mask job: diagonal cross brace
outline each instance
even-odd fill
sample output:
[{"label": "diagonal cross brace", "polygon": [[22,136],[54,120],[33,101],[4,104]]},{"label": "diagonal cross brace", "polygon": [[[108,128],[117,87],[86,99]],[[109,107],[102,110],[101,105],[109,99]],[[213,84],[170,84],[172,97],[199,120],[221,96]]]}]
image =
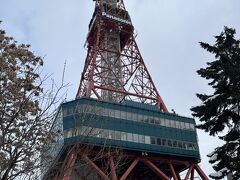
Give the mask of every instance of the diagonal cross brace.
[{"label": "diagonal cross brace", "polygon": [[120,179],[121,180],[125,180],[134,168],[137,164],[139,161],[138,159],[135,159],[132,163],[128,168],[126,172],[124,173]]},{"label": "diagonal cross brace", "polygon": [[92,161],[87,155],[81,152],[79,154],[82,156],[83,160],[87,163],[94,169],[95,169],[98,174],[105,180],[109,180],[108,176]]},{"label": "diagonal cross brace", "polygon": [[162,179],[165,180],[169,180],[171,179],[156,166],[150,161],[149,160],[145,160],[143,161],[145,165],[146,165],[157,175]]}]

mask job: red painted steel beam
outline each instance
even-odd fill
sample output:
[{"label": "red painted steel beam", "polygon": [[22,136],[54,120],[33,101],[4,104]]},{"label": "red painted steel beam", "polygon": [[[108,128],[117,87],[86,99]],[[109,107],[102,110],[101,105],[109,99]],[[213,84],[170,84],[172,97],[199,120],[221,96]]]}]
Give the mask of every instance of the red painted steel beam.
[{"label": "red painted steel beam", "polygon": [[[123,57],[132,58],[132,56],[125,54],[121,53],[117,53],[114,51],[112,51],[108,49],[100,48],[101,51],[107,51],[107,52],[119,54],[120,58],[122,55]],[[141,60],[140,57],[136,57],[135,60]]]},{"label": "red painted steel beam", "polygon": [[58,179],[64,177],[62,178],[66,180],[70,179],[70,178],[72,171],[73,168],[77,157],[76,146],[73,146],[69,151],[61,167],[59,172],[58,172],[54,178]]},{"label": "red painted steel beam", "polygon": [[184,179],[184,180],[188,180],[189,176],[191,173],[194,167],[194,164],[192,164],[189,168],[185,178]]},{"label": "red painted steel beam", "polygon": [[137,164],[138,164],[139,160],[140,159],[135,159],[126,171],[122,176],[120,179],[121,180],[125,180],[132,171]]},{"label": "red painted steel beam", "polygon": [[111,172],[112,180],[117,180],[117,177],[114,163],[113,158],[112,156],[109,157],[110,163]]},{"label": "red painted steel beam", "polygon": [[69,156],[66,167],[64,169],[64,173],[63,180],[70,180],[72,173],[73,168],[75,164],[77,157],[77,153],[78,152],[74,151],[70,154],[70,158]]},{"label": "red painted steel beam", "polygon": [[70,177],[69,176],[65,176],[64,175],[63,180],[70,180]]},{"label": "red painted steel beam", "polygon": [[178,173],[177,172],[177,176],[179,180],[181,180],[180,174]]},{"label": "red painted steel beam", "polygon": [[95,169],[98,174],[105,180],[109,180],[108,176],[93,162],[89,157],[88,159],[88,156],[80,152],[80,154],[84,160],[84,161],[90,165],[91,165],[92,168]]},{"label": "red painted steel beam", "polygon": [[174,179],[175,180],[179,180],[174,169],[172,162],[171,163],[170,161],[169,166],[171,170],[172,175]]},{"label": "red painted steel beam", "polygon": [[[168,110],[166,106],[158,92],[156,87],[153,81],[147,68],[146,67],[146,66],[140,53],[139,54],[141,58],[141,61],[145,69],[145,70],[147,73],[150,79],[150,82],[152,82],[153,88],[156,92],[158,96],[158,100],[160,104],[158,105],[162,107],[159,108],[162,108],[164,112],[168,112]],[[135,41],[135,38],[133,38],[136,45],[136,48],[138,52],[140,52],[137,44]]]},{"label": "red painted steel beam", "polygon": [[[195,163],[194,161],[186,160],[186,158],[182,158],[170,157],[165,155],[161,155],[153,156],[149,155],[147,158],[148,160],[153,161],[161,161],[166,162],[166,163],[170,161],[174,164],[185,165],[186,167],[190,166],[190,165]],[[127,156],[132,159],[136,158],[139,155],[135,153],[131,153],[129,151]]]},{"label": "red painted steel beam", "polygon": [[121,93],[125,95],[129,95],[142,98],[147,99],[153,100],[157,101],[159,99],[151,97],[147,96],[144,96],[139,94],[135,94],[127,91],[123,91],[115,89],[105,88],[107,87],[96,86],[96,85],[93,87],[100,89],[109,91]]},{"label": "red painted steel beam", "polygon": [[149,160],[145,160],[143,161],[144,163],[145,164],[157,175],[164,180],[170,180],[170,178],[169,177],[164,174],[166,173],[164,173],[156,166],[150,161]]},{"label": "red painted steel beam", "polygon": [[189,179],[194,180],[194,169],[192,169],[191,176],[191,178]]},{"label": "red painted steel beam", "polygon": [[196,170],[202,179],[203,180],[209,180],[209,179],[199,166],[198,164],[194,164],[196,165],[194,166]]}]

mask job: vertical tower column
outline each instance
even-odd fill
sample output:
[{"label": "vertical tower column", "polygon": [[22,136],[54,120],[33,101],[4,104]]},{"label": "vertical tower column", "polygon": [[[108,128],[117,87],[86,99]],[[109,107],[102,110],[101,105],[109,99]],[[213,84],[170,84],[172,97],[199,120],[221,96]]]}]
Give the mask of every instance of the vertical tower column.
[{"label": "vertical tower column", "polygon": [[[101,62],[102,70],[101,68],[102,74],[103,76],[101,80],[102,86],[109,88],[109,89],[122,90],[122,75],[121,60],[119,55],[121,50],[120,47],[120,34],[121,33],[116,30],[110,29],[105,29],[104,38],[103,43],[99,46],[102,46],[102,49],[106,50],[103,54],[103,58]],[[101,96],[103,100],[112,101],[118,102],[118,101],[122,100],[122,97],[120,93],[104,90],[101,91]],[[103,7],[108,10],[113,11],[117,9],[117,0],[103,0]]]}]

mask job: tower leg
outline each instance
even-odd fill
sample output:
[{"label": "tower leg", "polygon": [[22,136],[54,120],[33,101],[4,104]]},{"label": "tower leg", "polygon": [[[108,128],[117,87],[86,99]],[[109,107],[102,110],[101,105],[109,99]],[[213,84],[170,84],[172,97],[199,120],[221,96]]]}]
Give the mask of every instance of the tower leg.
[{"label": "tower leg", "polygon": [[111,172],[112,180],[117,180],[116,170],[114,165],[113,156],[110,155],[109,160],[110,160],[110,164]]},{"label": "tower leg", "polygon": [[198,164],[195,164],[195,168],[198,173],[202,179],[203,180],[209,180],[209,179],[199,166]]},{"label": "tower leg", "polygon": [[188,180],[189,177],[194,167],[194,164],[190,165],[190,166],[187,173],[185,178],[184,179],[184,180]]},{"label": "tower leg", "polygon": [[179,173],[177,173],[177,176],[178,180],[181,180],[181,178]]},{"label": "tower leg", "polygon": [[191,176],[191,180],[194,180],[194,169],[192,169]]},{"label": "tower leg", "polygon": [[[167,156],[150,156],[144,157],[135,153],[136,152],[122,151],[125,153],[123,155],[125,160],[127,159],[126,167],[124,165],[118,173],[117,169],[118,163],[115,162],[115,153],[111,153],[108,151],[101,151],[101,159],[98,158],[97,163],[93,161],[90,157],[94,157],[99,155],[99,150],[93,150],[87,154],[80,147],[76,148],[77,147],[70,149],[61,167],[55,177],[51,177],[51,179],[58,180],[69,180],[77,174],[73,173],[73,170],[76,169],[76,173],[79,171],[78,167],[76,162],[77,158],[81,158],[86,163],[87,167],[87,171],[79,169],[84,174],[78,174],[78,178],[85,179],[91,175],[94,175],[100,179],[109,180],[126,180],[130,174],[134,177],[142,174],[141,167],[145,169],[144,173],[148,173],[153,176],[157,176],[163,180],[171,180],[169,179],[177,180],[181,180],[180,173],[186,170],[187,172],[186,177],[185,175],[184,180],[193,180],[196,175],[202,180],[208,180],[208,178],[203,171],[196,162],[192,161],[188,161],[185,159],[172,158]],[[110,175],[103,171],[105,165],[102,164],[107,161],[107,168],[108,173],[110,169]],[[156,162],[161,162],[161,170],[156,164]],[[145,170],[146,166],[149,168]],[[140,169],[137,169],[138,166]],[[90,156],[87,155],[90,154]]]},{"label": "tower leg", "polygon": [[59,180],[57,179],[63,178],[63,180],[70,180],[73,168],[74,168],[75,162],[77,157],[77,153],[75,147],[73,147],[68,153],[65,159],[64,160],[64,161],[61,168],[60,167],[60,171],[55,175],[56,176],[52,178],[55,180]]},{"label": "tower leg", "polygon": [[177,176],[172,163],[170,162],[169,161],[169,166],[171,170],[172,175],[174,179],[175,180],[179,180]]},{"label": "tower leg", "polygon": [[167,176],[157,167],[151,162],[148,160],[144,160],[144,163],[157,175],[162,179],[165,180],[169,180],[171,179]]},{"label": "tower leg", "polygon": [[120,179],[121,180],[125,180],[134,168],[137,164],[139,161],[139,159],[135,159],[132,163],[127,170]]},{"label": "tower leg", "polygon": [[94,170],[95,168],[95,170],[99,175],[99,176],[105,180],[109,180],[108,176],[92,161],[86,154],[82,153],[80,153],[85,162],[89,164]]}]

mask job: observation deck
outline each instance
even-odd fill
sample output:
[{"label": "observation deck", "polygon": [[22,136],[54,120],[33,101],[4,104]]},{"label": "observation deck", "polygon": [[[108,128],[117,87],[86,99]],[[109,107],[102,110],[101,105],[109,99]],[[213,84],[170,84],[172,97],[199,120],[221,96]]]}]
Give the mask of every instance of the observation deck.
[{"label": "observation deck", "polygon": [[97,30],[97,21],[98,23],[97,18],[101,18],[103,22],[103,26],[106,31],[108,30],[118,31],[120,34],[121,49],[124,47],[131,35],[133,35],[134,28],[130,17],[128,11],[125,10],[118,7],[112,6],[108,4],[103,3],[102,7],[96,6],[91,20],[89,24],[89,32],[87,38],[88,45],[91,46],[94,44],[95,40],[94,35],[96,34]]},{"label": "observation deck", "polygon": [[83,97],[79,99],[62,104],[59,110],[59,115],[56,119],[53,127],[63,132],[64,136],[61,140],[64,140],[63,146],[68,145],[75,144],[79,142],[85,144],[92,144],[98,146],[103,146],[107,145],[113,147],[119,147],[122,149],[135,150],[152,153],[157,153],[191,158],[199,160],[200,158],[194,119],[180,116],[173,114],[161,112],[157,107],[150,105],[128,101],[121,103],[111,103]]},{"label": "observation deck", "polygon": [[[52,131],[60,131],[62,135],[54,138],[57,143],[48,146],[48,152],[53,157],[54,161],[46,166],[46,170],[54,171],[50,167],[55,165],[62,161],[69,149],[76,144],[85,145],[89,145],[95,148],[100,149],[106,147],[117,148],[130,153],[137,153],[151,156],[154,155],[184,159],[188,159],[191,161],[200,162],[200,157],[194,119],[180,116],[175,114],[161,112],[156,106],[130,101],[126,101],[119,103],[106,102],[86,97],[81,98],[69,102],[63,103],[60,107],[52,128]],[[179,166],[176,170],[180,172],[185,170],[185,166]]]}]

